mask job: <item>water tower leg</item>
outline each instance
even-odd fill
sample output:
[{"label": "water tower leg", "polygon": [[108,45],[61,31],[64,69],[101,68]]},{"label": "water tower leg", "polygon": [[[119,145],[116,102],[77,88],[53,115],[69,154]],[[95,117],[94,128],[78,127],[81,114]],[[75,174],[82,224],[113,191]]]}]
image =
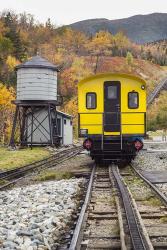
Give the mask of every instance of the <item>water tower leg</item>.
[{"label": "water tower leg", "polygon": [[14,139],[17,122],[17,119],[19,111],[19,107],[17,106],[16,105],[16,109],[14,117],[12,129],[10,141],[9,146],[14,147],[15,147],[15,144]]},{"label": "water tower leg", "polygon": [[26,117],[27,107],[23,107],[22,112],[22,116],[20,122],[20,144],[23,145],[24,145],[25,141],[25,125]]},{"label": "water tower leg", "polygon": [[48,112],[49,126],[50,136],[50,140],[52,147],[54,145],[53,140],[53,127],[52,122],[51,111],[51,107],[49,104],[48,108]]},{"label": "water tower leg", "polygon": [[32,149],[33,135],[33,122],[34,118],[33,113],[33,107],[31,107],[31,115],[32,113],[31,120],[31,151]]}]

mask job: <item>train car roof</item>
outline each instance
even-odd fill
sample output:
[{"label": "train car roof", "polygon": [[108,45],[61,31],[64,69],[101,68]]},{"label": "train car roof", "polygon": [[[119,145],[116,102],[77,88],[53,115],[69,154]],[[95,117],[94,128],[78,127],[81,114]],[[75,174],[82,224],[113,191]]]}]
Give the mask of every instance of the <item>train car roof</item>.
[{"label": "train car roof", "polygon": [[86,82],[90,80],[101,78],[109,76],[119,76],[121,77],[133,79],[141,82],[145,84],[146,84],[146,81],[138,76],[124,73],[103,73],[99,74],[93,75],[83,79],[79,82],[79,84],[82,83]]}]

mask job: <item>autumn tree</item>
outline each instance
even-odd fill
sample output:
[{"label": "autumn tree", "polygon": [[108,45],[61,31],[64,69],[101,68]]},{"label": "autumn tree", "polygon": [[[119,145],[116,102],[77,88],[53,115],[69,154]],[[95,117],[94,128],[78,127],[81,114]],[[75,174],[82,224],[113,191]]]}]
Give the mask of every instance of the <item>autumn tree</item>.
[{"label": "autumn tree", "polygon": [[77,96],[76,96],[72,98],[71,99],[69,102],[66,102],[63,108],[63,111],[67,113],[72,115],[73,120],[74,138],[77,138],[78,136],[78,103]]},{"label": "autumn tree", "polygon": [[114,37],[114,40],[113,55],[123,56],[126,56],[127,50],[129,50],[131,45],[131,43],[127,36],[121,31],[117,33],[116,33]]},{"label": "autumn tree", "polygon": [[158,100],[158,113],[156,118],[157,122],[158,125],[160,129],[167,129],[167,104],[166,99],[167,95],[166,91],[163,91],[160,96]]},{"label": "autumn tree", "polygon": [[86,44],[87,40],[87,38],[85,34],[81,32],[74,30],[68,27],[62,27],[58,29],[57,28],[56,34],[54,40],[55,46],[58,48],[64,48],[69,51],[67,52],[69,53],[73,53],[73,52],[77,54],[78,53],[82,53],[80,52],[84,50],[84,45]]},{"label": "autumn tree", "polygon": [[12,54],[13,50],[13,47],[12,43],[9,38],[3,37],[5,36],[0,35],[0,81],[4,81],[9,84],[10,80],[9,82],[9,77],[7,77],[11,74],[10,73],[8,70],[8,68],[6,64],[6,61],[9,55]]},{"label": "autumn tree", "polygon": [[0,36],[0,59],[5,61],[8,55],[12,53],[14,48],[13,49],[13,45],[10,39],[5,37],[1,35]]},{"label": "autumn tree", "polygon": [[[5,63],[6,69],[5,73],[6,75],[6,85],[15,85],[16,81],[16,74],[15,70],[14,70],[16,66],[20,63],[16,58],[10,55],[9,55],[6,60],[6,65]],[[8,84],[12,82],[13,82],[13,84]]]},{"label": "autumn tree", "polygon": [[11,131],[12,122],[13,118],[13,113],[15,108],[13,104],[11,104],[11,101],[15,99],[15,93],[13,88],[7,88],[4,84],[0,83],[0,118],[1,116],[0,123],[0,143],[3,144],[8,143]]},{"label": "autumn tree", "polygon": [[127,64],[130,66],[132,66],[133,62],[133,56],[128,50],[127,54],[126,59]]},{"label": "autumn tree", "polygon": [[91,70],[86,63],[84,59],[80,58],[75,58],[71,66],[63,71],[60,76],[60,90],[62,95],[68,100],[73,96],[77,94],[77,83],[82,79],[88,76],[92,73]]},{"label": "autumn tree", "polygon": [[150,106],[147,113],[148,123],[148,129],[151,130],[163,129],[167,129],[167,108],[166,95],[166,91],[163,91],[160,95],[158,99],[155,99],[154,103]]},{"label": "autumn tree", "polygon": [[17,15],[14,13],[9,11],[5,13],[3,13],[3,17],[2,19],[4,22],[6,29],[7,27],[6,35],[5,33],[6,38],[10,39],[10,40],[13,44],[14,49],[13,53],[15,57],[16,56],[17,59],[22,60],[24,57],[25,49],[22,43],[20,38],[19,31],[17,29]]},{"label": "autumn tree", "polygon": [[86,47],[90,53],[96,57],[95,67],[94,69],[94,73],[96,73],[98,67],[98,63],[100,56],[108,56],[112,54],[113,39],[113,35],[112,37],[111,33],[105,31],[101,31],[97,33],[96,33],[94,37],[92,39],[86,46]]}]

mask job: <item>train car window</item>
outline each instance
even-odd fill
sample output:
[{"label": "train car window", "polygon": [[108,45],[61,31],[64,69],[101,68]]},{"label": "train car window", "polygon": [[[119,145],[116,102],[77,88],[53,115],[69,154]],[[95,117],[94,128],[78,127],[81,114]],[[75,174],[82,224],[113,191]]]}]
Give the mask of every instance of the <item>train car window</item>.
[{"label": "train car window", "polygon": [[139,96],[138,92],[129,92],[128,95],[128,108],[131,109],[137,109],[139,106]]},{"label": "train car window", "polygon": [[89,109],[96,109],[96,93],[90,92],[92,93],[87,93],[86,96],[86,108]]},{"label": "train car window", "polygon": [[107,95],[108,99],[117,99],[117,86],[108,86],[107,91]]}]

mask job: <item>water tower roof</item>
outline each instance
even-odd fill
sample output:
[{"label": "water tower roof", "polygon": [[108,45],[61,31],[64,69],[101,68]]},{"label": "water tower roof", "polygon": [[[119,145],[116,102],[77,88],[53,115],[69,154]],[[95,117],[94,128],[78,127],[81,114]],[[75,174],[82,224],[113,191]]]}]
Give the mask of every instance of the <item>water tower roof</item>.
[{"label": "water tower roof", "polygon": [[33,57],[32,58],[24,63],[20,64],[21,65],[16,66],[16,69],[25,68],[40,68],[51,69],[57,71],[59,71],[58,66],[55,65],[51,63],[47,60],[43,58],[38,55]]}]

